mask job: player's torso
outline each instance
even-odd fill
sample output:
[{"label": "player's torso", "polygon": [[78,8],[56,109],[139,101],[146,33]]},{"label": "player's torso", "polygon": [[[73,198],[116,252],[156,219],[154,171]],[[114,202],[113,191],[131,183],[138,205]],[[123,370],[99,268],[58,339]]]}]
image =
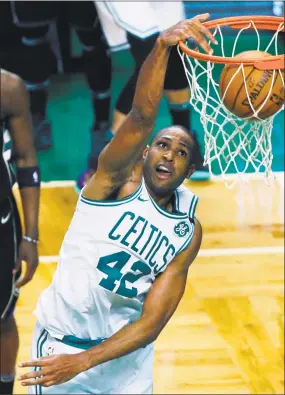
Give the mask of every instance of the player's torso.
[{"label": "player's torso", "polygon": [[[126,297],[136,297],[141,294],[145,287],[145,283],[154,278],[165,269],[169,262],[183,249],[188,245],[194,230],[194,225],[190,221],[187,213],[177,211],[170,213],[160,208],[150,197],[143,184],[134,194],[120,201],[99,202],[90,200],[82,196],[77,208],[72,227],[78,228],[84,220],[86,237],[97,245],[99,256],[99,263],[94,259],[94,269],[102,272],[102,283],[105,288]],[[117,278],[112,275],[107,275],[109,266],[113,268]],[[129,280],[125,279],[119,281],[120,272],[123,278],[127,272]],[[111,276],[111,280],[104,280]],[[72,239],[72,231],[69,235]]]},{"label": "player's torso", "polygon": [[141,312],[142,304],[156,276],[165,270],[167,266],[178,253],[188,246],[192,238],[194,230],[194,223],[189,218],[189,213],[193,217],[197,199],[191,192],[175,193],[175,211],[171,213],[159,208],[149,195],[143,183],[134,194],[120,201],[95,201],[86,198],[82,195],[79,199],[75,213],[61,248],[59,264],[50,291],[58,296],[57,307],[61,304],[66,308],[75,309],[88,320],[87,316],[96,317],[98,329],[97,336],[107,336],[126,324],[137,319]]}]

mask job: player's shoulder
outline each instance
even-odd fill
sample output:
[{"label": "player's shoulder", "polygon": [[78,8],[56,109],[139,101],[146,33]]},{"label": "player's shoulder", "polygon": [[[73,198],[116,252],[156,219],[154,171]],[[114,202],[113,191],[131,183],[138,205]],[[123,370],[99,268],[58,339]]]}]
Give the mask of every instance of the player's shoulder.
[{"label": "player's shoulder", "polygon": [[196,217],[194,218],[195,223],[194,232],[188,245],[182,250],[177,254],[173,260],[173,263],[179,266],[175,266],[180,270],[185,273],[187,273],[189,268],[194,261],[197,256],[201,246],[202,240],[202,228],[200,223]]},{"label": "player's shoulder", "polygon": [[199,234],[201,233],[202,235],[202,226],[200,222],[197,218],[196,216],[194,219],[194,222],[197,230]]},{"label": "player's shoulder", "polygon": [[1,112],[3,116],[10,116],[14,114],[21,114],[28,109],[29,98],[27,90],[24,82],[21,77],[4,69],[1,69],[1,98],[2,112]]},{"label": "player's shoulder", "polygon": [[181,184],[176,190],[176,202],[178,210],[184,213],[187,213],[189,217],[193,220],[195,216],[195,213],[198,202],[198,198],[188,187],[183,184]]},{"label": "player's shoulder", "polygon": [[202,226],[199,220],[198,220],[197,217],[194,218],[195,228],[192,241],[193,243],[193,249],[198,252],[200,248],[202,240],[203,233]]},{"label": "player's shoulder", "polygon": [[194,230],[194,232],[190,242],[188,245],[181,254],[183,254],[186,258],[186,263],[187,261],[190,265],[191,264],[199,252],[202,240],[203,233],[201,224],[197,218],[195,216],[194,221],[195,225]]},{"label": "player's shoulder", "polygon": [[176,190],[177,190],[178,193],[183,194],[194,195],[194,193],[189,189],[191,188],[187,187],[183,182],[182,184],[178,186]]},{"label": "player's shoulder", "polygon": [[0,67],[1,78],[0,80],[1,84],[1,88],[7,90],[13,90],[23,84],[23,80],[16,74],[1,68]]},{"label": "player's shoulder", "polygon": [[2,104],[10,104],[11,100],[13,96],[20,95],[26,90],[24,82],[18,75],[1,68],[0,70],[1,74],[0,73],[1,94],[1,98]]}]

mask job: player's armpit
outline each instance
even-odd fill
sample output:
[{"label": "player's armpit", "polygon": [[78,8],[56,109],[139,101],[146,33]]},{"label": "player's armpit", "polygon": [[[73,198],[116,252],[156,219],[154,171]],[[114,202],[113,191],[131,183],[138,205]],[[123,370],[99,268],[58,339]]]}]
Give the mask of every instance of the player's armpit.
[{"label": "player's armpit", "polygon": [[157,333],[156,338],[169,320],[175,311],[184,293],[187,279],[188,270],[191,264],[195,259],[199,251],[202,239],[202,229],[201,225],[197,219],[195,219],[195,231],[191,242],[187,249],[186,249],[174,258],[165,271],[157,278],[148,294],[143,307],[142,317],[146,317],[153,322],[155,328],[156,326]]}]

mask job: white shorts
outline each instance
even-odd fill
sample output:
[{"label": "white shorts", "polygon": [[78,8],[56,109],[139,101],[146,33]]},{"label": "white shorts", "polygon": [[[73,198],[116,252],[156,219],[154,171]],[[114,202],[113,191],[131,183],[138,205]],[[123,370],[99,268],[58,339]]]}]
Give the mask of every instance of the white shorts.
[{"label": "white shorts", "polygon": [[[153,385],[153,346],[151,345],[120,358],[105,363],[81,373],[66,383],[50,387],[34,386],[29,387],[29,394],[151,394]],[[84,351],[80,348],[76,348],[66,344],[54,338],[37,322],[33,334],[31,356],[32,359],[55,354],[74,354]]]},{"label": "white shorts", "polygon": [[164,30],[184,19],[185,19],[184,5],[182,1],[163,2],[155,1],[146,1],[142,2],[130,1],[125,2],[115,1],[95,1],[100,21],[107,41],[112,51],[117,51],[129,47],[127,36],[128,32],[142,39],[149,37],[154,34]]}]

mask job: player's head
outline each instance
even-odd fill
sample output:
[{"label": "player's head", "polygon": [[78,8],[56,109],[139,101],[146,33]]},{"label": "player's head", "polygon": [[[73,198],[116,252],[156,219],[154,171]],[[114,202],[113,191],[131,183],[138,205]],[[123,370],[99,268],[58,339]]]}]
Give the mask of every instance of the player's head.
[{"label": "player's head", "polygon": [[158,196],[167,195],[176,189],[185,179],[190,177],[195,170],[194,165],[195,140],[193,138],[186,129],[181,126],[172,126],[161,130],[156,134],[151,143],[145,150],[143,155],[144,161],[143,173],[147,186]]}]

